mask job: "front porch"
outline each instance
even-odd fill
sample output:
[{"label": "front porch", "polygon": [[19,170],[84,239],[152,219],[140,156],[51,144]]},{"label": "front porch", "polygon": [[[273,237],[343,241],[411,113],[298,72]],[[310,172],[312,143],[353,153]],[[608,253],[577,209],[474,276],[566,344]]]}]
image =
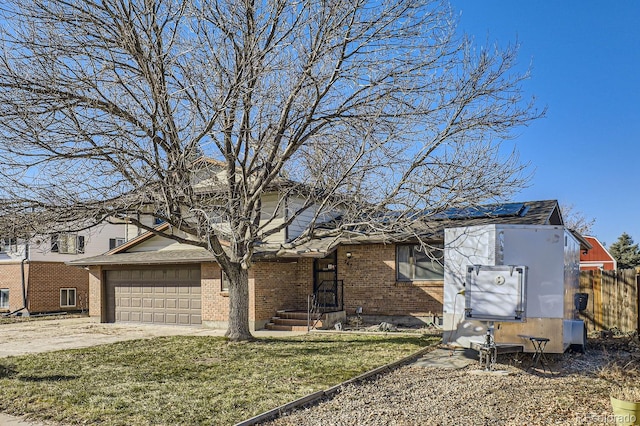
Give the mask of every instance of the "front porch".
[{"label": "front porch", "polygon": [[[254,270],[255,295],[253,307],[256,313],[256,329],[305,331],[309,328],[332,329],[338,321],[347,326],[347,316],[357,315],[368,323],[388,322],[401,326],[413,326],[440,325],[442,315],[443,281],[403,282],[397,280],[396,267],[396,249],[394,245],[361,245],[339,246],[331,254],[307,253],[294,259],[258,263]],[[331,319],[339,313],[339,319]],[[312,315],[307,314],[310,306]]]}]

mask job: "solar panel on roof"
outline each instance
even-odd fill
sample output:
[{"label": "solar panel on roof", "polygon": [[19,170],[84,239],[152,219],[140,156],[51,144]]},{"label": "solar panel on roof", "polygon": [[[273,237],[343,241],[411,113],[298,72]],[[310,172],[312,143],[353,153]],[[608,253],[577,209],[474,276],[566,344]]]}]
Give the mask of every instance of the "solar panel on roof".
[{"label": "solar panel on roof", "polygon": [[490,217],[494,217],[517,216],[522,215],[526,211],[524,203],[506,203],[504,204],[489,205],[461,208],[450,208],[432,216],[435,219],[468,219]]}]

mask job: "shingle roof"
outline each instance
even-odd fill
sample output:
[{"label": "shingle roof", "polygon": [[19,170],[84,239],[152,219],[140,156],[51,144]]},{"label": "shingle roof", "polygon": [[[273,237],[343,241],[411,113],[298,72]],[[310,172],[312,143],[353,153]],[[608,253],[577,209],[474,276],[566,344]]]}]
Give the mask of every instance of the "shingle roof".
[{"label": "shingle roof", "polygon": [[110,254],[105,254],[97,256],[85,258],[73,261],[67,262],[67,264],[74,266],[107,265],[134,264],[140,265],[149,264],[169,264],[188,263],[215,262],[214,256],[205,249],[197,248],[192,249],[167,250]]},{"label": "shingle roof", "polygon": [[[557,200],[544,200],[519,203],[500,204],[482,206],[478,210],[468,209],[459,210],[450,209],[432,219],[421,222],[418,229],[423,238],[441,241],[444,237],[444,229],[449,228],[493,224],[536,225],[564,225]],[[302,244],[266,245],[257,247],[255,252],[258,259],[302,257],[322,257],[331,251],[340,244],[364,244],[408,241],[415,237],[416,229],[409,233],[390,236],[386,234],[368,235],[347,234],[339,237],[333,236],[313,239]],[[67,264],[78,266],[130,264],[150,264],[191,263],[215,261],[213,257],[207,250],[200,248],[192,249],[166,250],[146,252],[123,252],[117,249],[103,255],[72,261]],[[128,249],[136,245],[132,240],[123,247]],[[144,241],[147,237],[141,236],[135,241]],[[582,243],[583,238],[577,234]]]}]

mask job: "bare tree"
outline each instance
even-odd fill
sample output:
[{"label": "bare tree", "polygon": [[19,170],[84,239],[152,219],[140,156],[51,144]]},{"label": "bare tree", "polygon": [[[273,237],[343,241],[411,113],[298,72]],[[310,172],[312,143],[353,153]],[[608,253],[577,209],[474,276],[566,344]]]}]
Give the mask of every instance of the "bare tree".
[{"label": "bare tree", "polygon": [[[38,211],[28,221],[28,227],[70,226],[80,220],[84,226],[140,210],[151,212],[172,225],[162,235],[209,250],[230,278],[229,338],[236,340],[251,339],[248,324],[248,271],[256,245],[306,211],[317,212],[306,234],[291,244],[318,236],[322,213],[340,208],[332,233],[352,229],[392,236],[399,231],[413,232],[417,214],[427,215],[451,206],[470,205],[507,196],[527,178],[515,152],[505,152],[499,142],[512,136],[512,130],[542,115],[522,95],[521,82],[529,76],[514,71],[517,47],[475,49],[469,40],[456,36],[455,21],[446,2],[417,0],[343,0],[294,2],[289,0],[144,0],[10,0],[3,3],[0,66],[0,178],[4,217],[15,217],[18,211]],[[288,221],[275,227],[265,216],[260,197],[273,190],[305,196],[306,202],[288,215]],[[201,155],[218,161],[194,161]]]},{"label": "bare tree", "polygon": [[584,213],[576,209],[574,204],[561,204],[561,209],[565,225],[569,228],[583,235],[592,235],[592,230],[596,220],[595,218],[587,218]]}]

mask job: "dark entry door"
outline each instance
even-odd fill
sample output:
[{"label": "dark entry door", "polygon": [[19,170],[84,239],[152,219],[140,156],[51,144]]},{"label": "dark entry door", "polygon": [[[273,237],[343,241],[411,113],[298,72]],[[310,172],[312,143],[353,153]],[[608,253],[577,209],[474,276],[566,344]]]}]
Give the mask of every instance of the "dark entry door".
[{"label": "dark entry door", "polygon": [[314,294],[316,297],[316,301],[321,308],[338,308],[338,292],[337,269],[337,250],[323,258],[314,260]]}]

